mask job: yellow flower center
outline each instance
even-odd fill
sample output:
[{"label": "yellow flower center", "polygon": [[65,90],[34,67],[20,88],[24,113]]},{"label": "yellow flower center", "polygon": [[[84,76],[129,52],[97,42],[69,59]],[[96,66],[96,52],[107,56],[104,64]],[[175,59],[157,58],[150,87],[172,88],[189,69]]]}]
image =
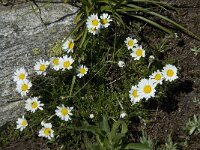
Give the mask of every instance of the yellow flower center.
[{"label": "yellow flower center", "polygon": [[63,116],[69,115],[68,114],[68,109],[66,108],[62,108],[61,113]]},{"label": "yellow flower center", "polygon": [[53,61],[53,63],[55,66],[59,65],[59,59],[57,58],[56,57]]},{"label": "yellow flower center", "polygon": [[97,19],[93,19],[95,20],[92,20],[92,25],[94,26],[98,26],[99,23]]},{"label": "yellow flower center", "polygon": [[134,41],[133,40],[129,40],[128,43],[129,46],[133,46],[134,45]]},{"label": "yellow flower center", "polygon": [[25,120],[23,120],[21,124],[22,126],[26,126],[27,125],[27,121]]},{"label": "yellow flower center", "polygon": [[25,74],[24,73],[20,73],[19,76],[18,76],[20,80],[24,80],[25,78]]},{"label": "yellow flower center", "polygon": [[39,70],[40,71],[45,71],[46,67],[44,64],[41,64]]},{"label": "yellow flower center", "polygon": [[51,134],[51,128],[45,128],[44,130],[44,134],[47,136]]},{"label": "yellow flower center", "polygon": [[71,40],[68,45],[69,49],[73,49],[74,48],[74,44]]},{"label": "yellow flower center", "polygon": [[86,72],[85,68],[80,68],[79,71],[81,74],[85,74]]},{"label": "yellow flower center", "polygon": [[22,84],[21,89],[22,91],[26,91],[28,89],[28,85],[26,84]]},{"label": "yellow flower center", "polygon": [[170,70],[167,70],[167,76],[172,77],[174,75],[174,71],[172,69],[168,69]]},{"label": "yellow flower center", "polygon": [[32,108],[34,109],[38,107],[38,103],[36,102],[32,102],[31,105]]},{"label": "yellow flower center", "polygon": [[138,97],[138,93],[137,90],[134,90],[132,93],[133,97]]},{"label": "yellow flower center", "polygon": [[137,49],[136,54],[138,56],[142,56],[142,50],[141,49]]},{"label": "yellow flower center", "polygon": [[158,81],[161,80],[161,74],[156,74],[154,78],[154,79]]},{"label": "yellow flower center", "polygon": [[63,65],[65,67],[63,68],[68,68],[71,64],[69,61],[65,61]]},{"label": "yellow flower center", "polygon": [[107,18],[103,18],[105,19],[101,19],[101,24],[105,25],[105,24],[109,23],[108,22]]},{"label": "yellow flower center", "polygon": [[152,91],[152,87],[149,85],[145,85],[143,91],[144,89],[144,93],[148,94]]},{"label": "yellow flower center", "polygon": [[95,27],[91,29],[93,32],[96,32],[97,29]]}]

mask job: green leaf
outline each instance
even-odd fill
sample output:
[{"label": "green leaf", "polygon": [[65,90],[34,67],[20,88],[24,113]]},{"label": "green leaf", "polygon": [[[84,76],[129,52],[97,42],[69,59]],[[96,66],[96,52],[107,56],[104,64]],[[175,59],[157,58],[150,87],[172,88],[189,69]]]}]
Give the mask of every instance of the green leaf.
[{"label": "green leaf", "polygon": [[85,8],[85,12],[88,17],[89,15],[89,13],[88,6],[83,7]]},{"label": "green leaf", "polygon": [[84,43],[88,32],[87,28],[85,28],[84,31],[84,33],[81,40],[79,47],[81,48],[83,44]]},{"label": "green leaf", "polygon": [[144,17],[135,15],[130,15],[133,17],[137,18],[146,22],[154,26],[154,27],[158,27],[157,28],[166,32],[170,34],[174,33],[170,30],[169,30],[166,28],[153,21],[150,20]]},{"label": "green leaf", "polygon": [[103,131],[107,133],[107,134],[110,133],[110,127],[108,123],[108,119],[107,116],[104,115],[102,120],[99,124],[99,128]]},{"label": "green leaf", "polygon": [[124,139],[125,135],[126,134],[118,133],[114,136],[116,137],[113,137],[112,141],[114,144],[115,145],[120,145],[120,142],[121,144],[123,137]]},{"label": "green leaf", "polygon": [[89,142],[87,135],[88,134],[84,134],[84,143],[87,149],[88,150],[93,150],[93,147],[91,142]]},{"label": "green leaf", "polygon": [[[111,131],[111,138],[114,139],[118,132],[119,133],[124,134],[124,136],[127,132],[128,131],[126,123],[122,121],[116,121],[113,125]],[[119,129],[119,128],[121,124],[121,133]]]},{"label": "green leaf", "polygon": [[81,9],[74,19],[74,22],[77,23],[83,15],[83,11]]},{"label": "green leaf", "polygon": [[118,22],[122,24],[124,29],[125,29],[125,25],[123,21],[123,20],[119,14],[115,12],[113,15],[113,16]]},{"label": "green leaf", "polygon": [[84,30],[83,30],[78,34],[76,36],[75,41],[77,41],[83,36],[84,32]]},{"label": "green leaf", "polygon": [[126,149],[141,150],[150,150],[152,149],[147,146],[147,145],[139,143],[132,143],[128,144],[125,148]]},{"label": "green leaf", "polygon": [[102,6],[100,7],[101,11],[102,12],[106,11],[110,11],[111,10],[110,6],[106,5],[107,6]]},{"label": "green leaf", "polygon": [[[79,22],[76,26],[65,38],[67,39],[68,38],[76,32],[77,32],[80,27],[85,23],[86,19],[83,19],[83,20]],[[64,40],[63,43],[65,42]]]},{"label": "green leaf", "polygon": [[75,82],[76,76],[74,75],[72,79],[72,83],[71,84],[69,96],[70,96],[71,98],[73,89]]},{"label": "green leaf", "polygon": [[99,136],[104,137],[104,135],[99,128],[100,127],[98,127],[91,125],[86,125],[88,126],[76,127],[75,129],[80,131],[84,131],[91,132],[97,136],[101,135]]},{"label": "green leaf", "polygon": [[156,16],[163,19],[164,20],[165,20],[177,27],[179,29],[180,29],[187,34],[196,39],[200,41],[200,37],[197,36],[193,33],[184,27],[174,21],[173,21],[170,19],[164,16],[157,13],[150,11],[149,13],[148,11],[146,12],[152,15]]},{"label": "green leaf", "polygon": [[191,127],[191,129],[189,131],[189,135],[192,135],[196,129],[196,126],[195,126]]}]

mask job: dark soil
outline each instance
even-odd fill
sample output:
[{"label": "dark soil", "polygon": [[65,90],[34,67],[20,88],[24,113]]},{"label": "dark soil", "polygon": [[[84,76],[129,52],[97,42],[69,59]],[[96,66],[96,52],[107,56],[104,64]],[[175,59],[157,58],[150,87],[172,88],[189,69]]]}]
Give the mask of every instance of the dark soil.
[{"label": "dark soil", "polygon": [[[191,50],[191,48],[198,47],[200,46],[200,42],[184,34],[181,33],[177,35],[180,37],[170,42],[170,48],[165,56],[165,59],[175,59],[180,70],[180,79],[173,96],[164,101],[168,101],[166,105],[161,104],[158,108],[154,122],[148,126],[148,135],[159,144],[163,144],[170,134],[175,143],[179,143],[178,145],[178,149],[189,150],[200,150],[200,135],[192,135],[190,138],[188,135],[183,129],[187,121],[195,114],[200,114],[200,105],[192,101],[196,98],[200,98],[200,54],[196,56],[194,54]],[[179,8],[177,8],[178,13],[173,12],[172,17],[178,22],[185,26],[194,33],[200,36],[200,0],[172,0],[168,1]],[[40,138],[35,137],[31,139],[21,139],[16,141],[3,150],[31,150],[48,149],[46,144],[44,140]],[[56,145],[55,147],[50,146],[49,149],[56,149]],[[182,145],[187,140],[187,146]]]},{"label": "dark soil", "polygon": [[[177,91],[171,99],[167,99],[173,104],[170,106],[176,109],[171,109],[170,107],[162,106],[159,107],[156,117],[155,122],[148,127],[148,133],[153,139],[161,144],[165,141],[170,133],[174,142],[178,143],[178,149],[191,150],[200,150],[200,135],[192,135],[190,138],[183,129],[187,121],[195,114],[200,114],[200,105],[192,101],[196,98],[200,100],[200,54],[196,56],[194,54],[191,50],[191,48],[198,47],[200,46],[200,42],[183,34],[180,34],[180,40],[175,40],[170,42],[170,50],[167,52],[166,59],[172,59],[176,60],[181,71],[179,78],[180,85],[177,86]],[[178,14],[174,13],[173,16],[174,20],[184,25],[191,31],[199,36],[200,36],[200,30],[199,26],[200,22],[200,0],[177,0],[175,1],[169,1],[178,7],[180,7],[176,10],[180,13]],[[180,145],[189,137],[188,141],[187,146]]]},{"label": "dark soil", "polygon": [[[35,137],[30,138],[32,139],[23,138],[15,141],[8,146],[9,147],[2,148],[2,150],[46,150],[50,149],[52,150],[56,150],[56,146],[54,145],[47,144],[42,138],[39,138],[35,136]],[[0,149],[1,150],[1,147]]]}]

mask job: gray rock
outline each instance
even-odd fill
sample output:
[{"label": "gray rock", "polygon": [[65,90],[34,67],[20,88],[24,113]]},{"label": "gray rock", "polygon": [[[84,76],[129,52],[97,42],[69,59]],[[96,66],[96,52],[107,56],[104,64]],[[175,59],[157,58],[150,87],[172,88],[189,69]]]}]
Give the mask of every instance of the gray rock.
[{"label": "gray rock", "polygon": [[[0,6],[0,126],[11,120],[16,119],[16,117],[23,113],[23,108],[21,104],[26,99],[19,97],[21,96],[15,92],[16,85],[12,79],[13,74],[16,69],[24,66],[30,72],[33,68],[35,62],[41,58],[47,59],[48,50],[57,40],[62,39],[66,36],[69,31],[73,26],[72,22],[74,17],[78,10],[78,8],[72,6],[67,4],[59,3],[38,3],[40,10],[31,2],[18,5],[14,5],[12,8],[8,7]],[[34,55],[33,50],[37,48],[42,52],[38,55]],[[35,9],[35,12],[32,10]]]}]

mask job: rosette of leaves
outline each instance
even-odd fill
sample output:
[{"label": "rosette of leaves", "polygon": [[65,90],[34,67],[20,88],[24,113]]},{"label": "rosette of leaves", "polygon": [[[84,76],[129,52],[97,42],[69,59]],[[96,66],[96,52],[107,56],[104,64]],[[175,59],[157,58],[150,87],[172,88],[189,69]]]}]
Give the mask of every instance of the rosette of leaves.
[{"label": "rosette of leaves", "polygon": [[192,119],[190,118],[186,124],[185,130],[189,133],[189,135],[195,134],[199,134],[200,132],[200,115],[196,116],[195,114]]},{"label": "rosette of leaves", "polygon": [[112,124],[110,126],[109,122],[110,124],[108,117],[104,116],[103,115],[102,121],[96,123],[96,125],[92,125],[90,124],[86,121],[83,122],[82,127],[77,128],[77,130],[86,131],[94,134],[96,140],[92,141],[94,142],[89,141],[88,135],[85,135],[84,141],[85,143],[86,148],[89,150],[119,150],[124,149],[143,150],[151,150],[151,149],[147,144],[137,143],[131,143],[127,144],[125,140],[126,134],[128,131],[127,126],[125,122],[121,120],[116,121]]}]

